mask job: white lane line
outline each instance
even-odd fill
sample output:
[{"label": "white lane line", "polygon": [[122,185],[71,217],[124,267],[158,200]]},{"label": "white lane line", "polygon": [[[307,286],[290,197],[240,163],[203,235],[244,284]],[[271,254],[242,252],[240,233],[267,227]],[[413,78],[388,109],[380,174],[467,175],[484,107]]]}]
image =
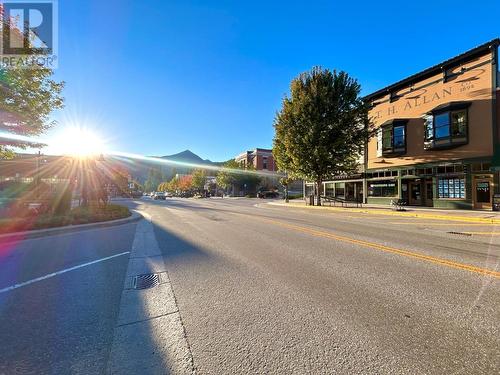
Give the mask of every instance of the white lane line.
[{"label": "white lane line", "polygon": [[104,261],[130,253],[130,251],[126,251],[128,252],[124,252],[110,256],[96,260],[82,264],[69,268],[65,269],[43,276],[17,284],[1,289],[0,290],[0,294],[6,292],[34,283],[56,276],[67,272],[81,268],[87,266],[100,262]]}]

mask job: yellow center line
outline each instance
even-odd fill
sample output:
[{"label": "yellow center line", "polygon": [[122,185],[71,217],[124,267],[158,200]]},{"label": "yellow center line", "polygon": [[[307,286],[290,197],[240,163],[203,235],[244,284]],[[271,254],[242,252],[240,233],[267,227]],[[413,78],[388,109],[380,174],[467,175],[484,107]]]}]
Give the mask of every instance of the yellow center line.
[{"label": "yellow center line", "polygon": [[389,224],[402,225],[416,225],[423,226],[421,225],[436,226],[498,226],[500,229],[500,224],[494,223],[462,223],[458,222],[446,223],[433,223],[411,222],[389,222]]},{"label": "yellow center line", "polygon": [[413,258],[432,263],[452,268],[464,270],[500,279],[500,272],[453,261],[448,260],[441,258],[426,255],[406,250],[399,249],[367,241],[355,239],[343,236],[336,235],[329,232],[321,231],[276,220],[257,217],[258,219],[286,228],[292,229],[299,232],[310,234],[315,236],[333,239],[339,241],[350,243],[382,251]]},{"label": "yellow center line", "polygon": [[473,235],[500,235],[500,231],[498,232],[463,232],[465,233]]}]

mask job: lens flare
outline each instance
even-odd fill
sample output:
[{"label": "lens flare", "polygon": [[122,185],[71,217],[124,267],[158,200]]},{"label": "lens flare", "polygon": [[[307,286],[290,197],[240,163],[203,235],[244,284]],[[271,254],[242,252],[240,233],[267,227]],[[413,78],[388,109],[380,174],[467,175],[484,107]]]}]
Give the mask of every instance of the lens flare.
[{"label": "lens flare", "polygon": [[55,138],[52,142],[58,150],[59,154],[83,158],[92,157],[101,154],[105,152],[105,143],[101,137],[90,129],[81,127],[67,127],[57,136]]}]

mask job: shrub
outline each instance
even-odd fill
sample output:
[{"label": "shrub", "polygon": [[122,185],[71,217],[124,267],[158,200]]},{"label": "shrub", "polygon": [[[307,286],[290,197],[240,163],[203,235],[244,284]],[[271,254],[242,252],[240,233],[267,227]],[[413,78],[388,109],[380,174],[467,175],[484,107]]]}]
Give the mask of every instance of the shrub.
[{"label": "shrub", "polygon": [[85,207],[78,207],[74,208],[71,212],[72,220],[73,224],[81,224],[93,222],[97,222],[129,217],[131,214],[127,207],[112,204],[108,204],[107,206],[101,207],[93,205]]},{"label": "shrub", "polygon": [[73,224],[83,224],[106,221],[128,217],[132,214],[127,207],[112,204],[104,207],[95,206],[81,207],[77,207],[68,212],[59,215],[50,213],[46,213],[35,216],[31,213],[30,217],[11,217],[7,219],[0,219],[0,233],[4,233],[47,228],[63,226]]},{"label": "shrub", "polygon": [[56,192],[56,194],[52,196],[51,201],[49,205],[55,215],[64,215],[71,210],[72,196],[72,190],[70,185],[65,185],[63,188]]}]

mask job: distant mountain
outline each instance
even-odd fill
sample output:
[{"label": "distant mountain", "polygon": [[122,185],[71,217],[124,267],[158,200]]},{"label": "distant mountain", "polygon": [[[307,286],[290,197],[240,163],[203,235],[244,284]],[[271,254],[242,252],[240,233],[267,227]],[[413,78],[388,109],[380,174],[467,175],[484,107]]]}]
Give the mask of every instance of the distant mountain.
[{"label": "distant mountain", "polygon": [[182,163],[211,166],[217,166],[223,164],[223,162],[213,162],[208,159],[202,159],[201,157],[189,150],[185,150],[176,154],[161,156],[153,156],[151,157],[176,162],[171,164],[165,163],[157,163],[145,160],[134,160],[125,164],[124,163],[123,157],[121,161],[115,160],[115,162],[119,162],[130,171],[134,178],[143,183],[147,178],[150,169],[153,168],[160,170],[164,174],[166,179],[169,180],[176,174],[187,174],[193,171],[194,167],[190,166],[185,166],[176,163]]},{"label": "distant mountain", "polygon": [[208,159],[202,159],[201,157],[189,150],[185,150],[176,154],[164,156],[159,157],[163,159],[171,160],[176,162],[180,162],[196,164],[210,165],[214,165],[219,164],[213,162]]}]

